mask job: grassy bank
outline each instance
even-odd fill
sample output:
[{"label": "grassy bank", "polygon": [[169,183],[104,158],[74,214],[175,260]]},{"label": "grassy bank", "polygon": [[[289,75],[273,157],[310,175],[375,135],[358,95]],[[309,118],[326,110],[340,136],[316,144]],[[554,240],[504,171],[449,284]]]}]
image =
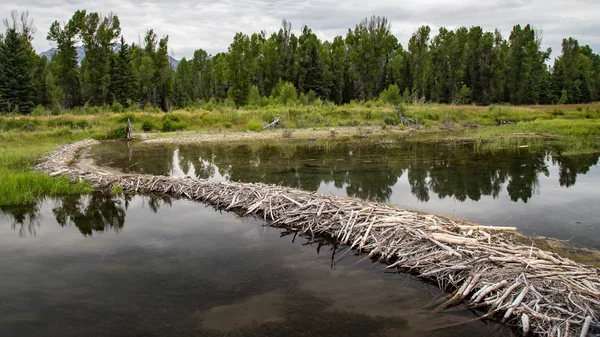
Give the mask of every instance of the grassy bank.
[{"label": "grassy bank", "polygon": [[83,183],[71,184],[65,177],[52,177],[32,170],[33,166],[57,147],[63,144],[86,138],[87,134],[81,133],[68,134],[64,132],[34,132],[17,134],[12,132],[10,133],[0,133],[0,182],[0,205],[16,205],[31,204],[45,196],[79,193],[85,193],[91,191],[90,185]]},{"label": "grassy bank", "polygon": [[[478,127],[477,134],[493,136],[522,132],[530,132],[577,136],[600,135],[600,104],[541,106],[454,106],[435,104],[419,104],[395,106],[380,104],[376,106],[367,102],[363,104],[356,103],[339,106],[329,104],[286,106],[268,106],[256,109],[249,107],[239,109],[223,106],[209,110],[179,110],[167,114],[154,110],[144,112],[140,111],[124,111],[118,112],[104,111],[100,108],[80,109],[53,116],[50,112],[38,112],[31,116],[0,116],[0,131],[31,131],[84,130],[95,133],[105,133],[123,126],[129,118],[136,132],[163,132],[187,130],[260,131],[264,125],[271,122],[277,117],[281,118],[283,127],[291,129],[353,126],[365,127],[400,128],[410,125],[425,129],[457,129]],[[499,122],[503,127],[496,127]]]},{"label": "grassy bank", "polygon": [[[362,137],[371,135],[385,139],[405,136],[423,140],[441,140],[451,138],[472,139],[486,142],[486,148],[520,146],[521,142],[516,139],[533,134],[544,136],[557,136],[569,144],[570,154],[598,151],[598,137],[600,133],[600,104],[547,106],[491,106],[487,107],[471,106],[453,106],[434,104],[420,104],[397,106],[377,104],[367,102],[337,106],[329,104],[286,106],[268,106],[257,109],[249,108],[238,109],[222,106],[204,110],[176,111],[167,114],[157,111],[128,111],[110,112],[99,108],[81,109],[57,115],[38,110],[31,116],[0,116],[0,205],[28,204],[46,195],[88,192],[90,188],[85,184],[70,184],[64,178],[52,178],[30,170],[39,160],[60,145],[87,138],[105,139],[110,138],[123,138],[126,121],[131,120],[135,133],[145,133],[144,138],[179,137],[192,138],[210,133],[218,140],[220,135],[235,133],[233,139],[239,138],[244,140],[293,138]],[[284,130],[263,132],[262,127],[277,117],[281,118]],[[172,131],[185,131],[174,135]]]}]

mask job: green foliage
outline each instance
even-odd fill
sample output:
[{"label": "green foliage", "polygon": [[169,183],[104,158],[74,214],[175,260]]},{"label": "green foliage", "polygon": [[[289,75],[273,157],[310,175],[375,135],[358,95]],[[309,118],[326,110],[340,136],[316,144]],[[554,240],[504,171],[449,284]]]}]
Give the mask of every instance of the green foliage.
[{"label": "green foliage", "polygon": [[381,93],[379,97],[380,100],[386,103],[394,105],[401,103],[400,89],[399,88],[396,84],[392,84],[382,92]]},{"label": "green foliage", "polygon": [[466,104],[470,103],[471,95],[471,90],[467,85],[463,84],[460,90],[456,93],[455,98],[455,103],[458,104]]},{"label": "green foliage", "polygon": [[142,130],[146,132],[149,132],[153,130],[154,128],[154,126],[152,122],[148,120],[147,120],[143,122],[142,126]]},{"label": "green foliage", "polygon": [[263,125],[260,121],[254,120],[253,120],[247,123],[247,129],[251,131],[260,131],[263,129]]},{"label": "green foliage", "polygon": [[290,82],[286,82],[282,84],[279,95],[279,101],[285,106],[291,105],[295,104],[295,103],[297,99],[297,94],[295,86],[291,83]]},{"label": "green foliage", "polygon": [[104,135],[99,137],[99,138],[104,139],[125,139],[127,135],[127,130],[126,126],[121,126],[111,130]]},{"label": "green foliage", "polygon": [[24,22],[17,22],[17,13],[13,12],[14,16],[12,22],[6,21],[6,30],[3,36],[0,35],[0,112],[10,112],[27,114],[31,113],[34,107],[32,69],[30,69],[30,61],[33,50],[31,43],[32,35],[32,28],[26,18]]},{"label": "green foliage", "polygon": [[165,114],[162,119],[163,123],[162,131],[167,132],[177,131],[185,129],[186,125],[186,124],[180,121],[180,117],[178,115],[172,114]]},{"label": "green foliage", "polygon": [[256,85],[252,85],[254,86],[251,86],[250,91],[248,97],[248,105],[255,106],[257,107],[262,105],[262,98],[259,91],[258,87]]},{"label": "green foliage", "polygon": [[[337,36],[328,42],[322,41],[308,26],[303,26],[299,36],[292,32],[292,23],[285,21],[277,33],[236,34],[226,53],[211,55],[201,49],[196,50],[192,58],[181,60],[176,68],[169,58],[168,36],[161,38],[150,28],[139,43],[127,44],[121,35],[121,24],[116,14],[102,15],[84,10],[75,12],[65,25],[55,21],[50,27],[46,38],[57,47],[51,60],[35,55],[32,46],[32,28],[29,21],[19,22],[16,14],[0,39],[0,112],[48,114],[96,114],[102,112],[130,112],[140,108],[148,112],[168,112],[176,109],[220,111],[247,106],[244,110],[281,106],[327,107],[330,103],[340,105],[361,101],[365,108],[384,108],[401,103],[422,103],[479,104],[504,103],[519,104],[580,103],[600,100],[600,67],[599,56],[573,38],[563,40],[562,53],[550,68],[546,63],[551,51],[541,49],[542,41],[539,33],[530,25],[515,25],[507,39],[498,31],[488,32],[477,26],[452,30],[442,27],[435,33],[427,26],[418,27],[404,49],[391,31],[391,25],[385,17],[367,17],[342,36]],[[310,115],[311,120],[333,123],[324,111]],[[79,63],[78,48],[83,48],[86,56]]]}]

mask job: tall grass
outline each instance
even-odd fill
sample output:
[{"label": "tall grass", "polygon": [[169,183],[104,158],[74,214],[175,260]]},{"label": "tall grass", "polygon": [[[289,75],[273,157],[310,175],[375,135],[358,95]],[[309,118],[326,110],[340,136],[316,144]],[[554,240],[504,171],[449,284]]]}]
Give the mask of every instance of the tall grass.
[{"label": "tall grass", "polygon": [[0,205],[10,205],[31,204],[46,196],[80,193],[86,193],[92,190],[88,183],[83,182],[71,184],[67,178],[61,177],[51,177],[45,174],[31,170],[44,156],[48,154],[59,145],[85,138],[90,135],[83,133],[77,134],[49,132],[33,132],[20,134],[10,133],[0,133]]}]

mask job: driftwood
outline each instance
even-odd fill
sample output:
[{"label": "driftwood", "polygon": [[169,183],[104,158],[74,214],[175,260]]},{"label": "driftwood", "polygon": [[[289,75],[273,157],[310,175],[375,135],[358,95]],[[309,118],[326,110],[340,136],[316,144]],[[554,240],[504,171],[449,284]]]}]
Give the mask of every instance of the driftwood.
[{"label": "driftwood", "polygon": [[308,192],[297,189],[256,183],[219,182],[210,180],[134,174],[123,174],[100,170],[89,171],[72,165],[79,150],[97,142],[88,140],[61,147],[36,168],[50,175],[65,175],[74,181],[87,180],[96,188],[102,189],[120,186],[127,191],[160,193],[205,202],[218,208],[263,218],[269,226],[291,229],[306,235],[325,235],[354,249],[368,252],[370,256],[388,264],[388,268],[397,268],[437,282],[442,289],[454,290],[453,295],[438,308],[461,304],[487,310],[485,317],[496,316],[508,324],[520,327],[523,331],[545,336],[583,336],[600,330],[600,277],[598,268],[584,265],[532,246],[522,245],[515,240],[514,228],[492,228],[470,225],[434,215],[405,210],[353,198],[346,198]]},{"label": "driftwood", "polygon": [[126,132],[126,139],[132,139],[132,127],[129,117],[127,121]]},{"label": "driftwood", "polygon": [[281,120],[281,119],[277,117],[278,118],[275,118],[273,122],[265,126],[264,125],[264,129],[270,128],[274,126],[278,126],[280,124]]}]

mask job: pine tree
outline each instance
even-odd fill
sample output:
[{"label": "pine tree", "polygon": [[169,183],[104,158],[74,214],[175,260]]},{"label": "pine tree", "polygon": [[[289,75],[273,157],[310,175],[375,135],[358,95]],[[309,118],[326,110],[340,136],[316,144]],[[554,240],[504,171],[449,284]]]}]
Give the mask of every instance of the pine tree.
[{"label": "pine tree", "polygon": [[[27,114],[31,112],[34,106],[32,72],[30,66],[30,57],[32,50],[29,32],[18,29],[16,20],[13,20],[13,24],[8,26],[0,44],[0,111],[7,112],[17,112]],[[16,18],[15,13],[12,18]]]},{"label": "pine tree", "polygon": [[112,55],[110,63],[110,74],[109,101],[118,102],[123,105],[127,106],[135,101],[134,97],[135,85],[135,78],[132,67],[131,47],[126,44],[124,38],[121,37],[118,53]]}]

